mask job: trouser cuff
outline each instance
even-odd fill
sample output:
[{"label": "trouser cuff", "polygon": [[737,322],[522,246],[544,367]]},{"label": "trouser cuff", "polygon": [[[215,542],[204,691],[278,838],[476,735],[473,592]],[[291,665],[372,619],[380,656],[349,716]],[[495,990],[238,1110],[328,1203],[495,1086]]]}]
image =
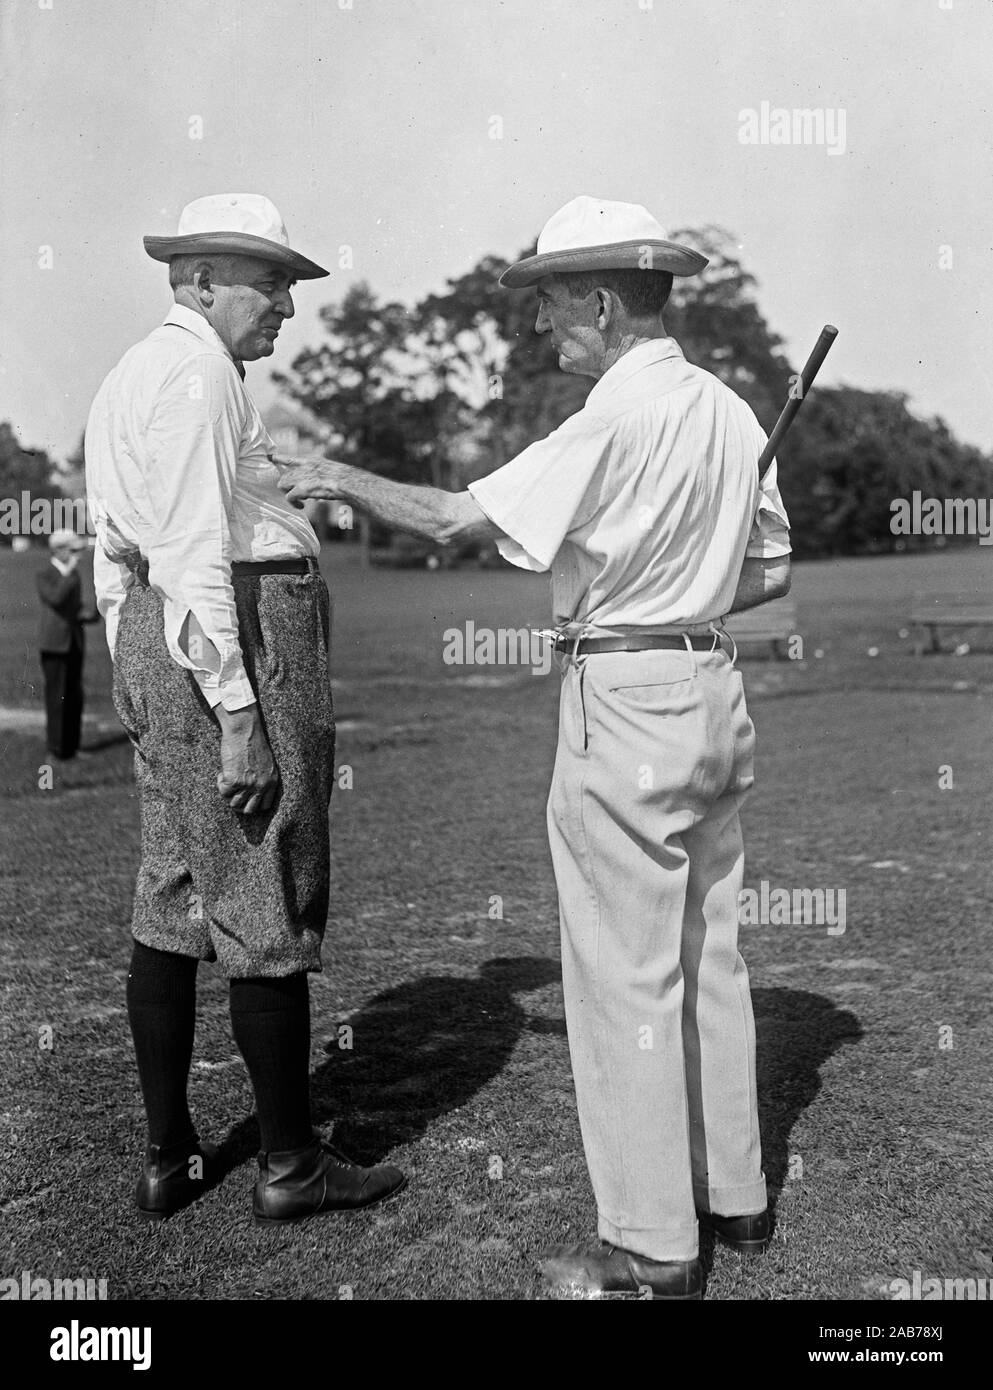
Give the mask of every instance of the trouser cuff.
[{"label": "trouser cuff", "polygon": [[694,1221],[665,1228],[640,1229],[618,1226],[600,1214],[598,1224],[598,1233],[601,1239],[624,1250],[658,1261],[689,1261],[697,1258],[699,1251],[698,1223]]},{"label": "trouser cuff", "polygon": [[737,1186],[718,1186],[693,1183],[694,1200],[698,1211],[723,1216],[741,1216],[761,1213],[766,1210],[768,1201],[766,1183],[764,1175],[754,1182]]}]

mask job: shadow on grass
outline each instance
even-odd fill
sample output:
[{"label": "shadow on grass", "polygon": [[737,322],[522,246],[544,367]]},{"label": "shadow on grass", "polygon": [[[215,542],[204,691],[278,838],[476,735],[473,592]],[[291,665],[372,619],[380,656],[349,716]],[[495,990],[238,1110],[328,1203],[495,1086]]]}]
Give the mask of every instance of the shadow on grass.
[{"label": "shadow on grass", "polygon": [[[311,1082],[317,1122],[336,1120],[335,1141],[366,1162],[377,1161],[394,1147],[418,1138],[437,1117],[459,1108],[503,1070],[522,1031],[532,1025],[515,994],[535,990],[561,978],[559,962],[541,957],[498,958],[483,963],[476,979],[431,975],[380,993],[347,1021],[353,1030],[353,1050],[341,1050],[335,1038],[327,1044],[328,1061],[316,1069]],[[546,1020],[536,1020],[537,1026],[548,1027]],[[557,1029],[564,1034],[564,1020]]]},{"label": "shadow on grass", "polygon": [[764,1167],[772,1206],[789,1173],[789,1136],[801,1113],[812,1103],[820,1088],[820,1068],[841,1045],[859,1040],[864,1034],[857,1017],[825,997],[806,991],[784,988],[760,988],[752,991],[757,1037],[757,1084]]},{"label": "shadow on grass", "polygon": [[[529,956],[486,961],[475,978],[434,975],[411,981],[377,995],[348,1019],[352,1048],[340,1048],[337,1020],[314,1018],[315,1030],[335,1028],[335,1036],[325,1045],[328,1058],[311,1073],[311,1090],[314,1125],[334,1124],[334,1144],[363,1164],[377,1163],[394,1148],[419,1137],[435,1119],[463,1105],[502,1070],[523,1030],[565,1035],[565,1020],[531,1019],[514,995],[538,989],[561,978],[559,961]],[[254,1117],[238,1124],[223,1141],[228,1169],[258,1152],[259,1133]]]},{"label": "shadow on grass", "polygon": [[[437,975],[420,978],[379,994],[348,1019],[352,1048],[340,1048],[336,1020],[315,1019],[315,1026],[337,1030],[325,1047],[328,1057],[311,1075],[314,1124],[334,1124],[334,1144],[365,1165],[381,1161],[395,1148],[419,1138],[436,1118],[459,1108],[503,1070],[523,1030],[565,1036],[564,1019],[531,1018],[515,996],[560,980],[559,961],[531,956],[495,959],[482,964],[477,979]],[[789,1170],[789,1137],[795,1123],[820,1090],[820,1068],[839,1047],[864,1036],[858,1018],[821,995],[786,987],[753,990],[757,1040],[758,1091],[763,1154],[772,1211]],[[236,1125],[223,1142],[226,1172],[258,1152],[259,1134],[254,1115]],[[702,1254],[708,1266],[713,1242],[702,1232]]]}]

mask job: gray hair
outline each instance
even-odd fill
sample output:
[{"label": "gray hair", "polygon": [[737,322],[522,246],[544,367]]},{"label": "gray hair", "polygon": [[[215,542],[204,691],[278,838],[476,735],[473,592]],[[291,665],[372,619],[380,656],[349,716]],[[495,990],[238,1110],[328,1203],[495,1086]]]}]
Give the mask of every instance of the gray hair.
[{"label": "gray hair", "polygon": [[672,291],[673,279],[672,273],[656,270],[624,269],[608,269],[601,271],[583,271],[557,274],[557,279],[561,281],[572,298],[584,298],[597,288],[609,290],[618,297],[627,313],[636,318],[660,317]]},{"label": "gray hair", "polygon": [[212,253],[184,254],[171,257],[169,263],[169,283],[173,290],[183,287],[193,286],[195,271],[206,263],[219,272],[231,272],[236,270],[241,262],[248,258],[236,253],[222,252]]}]

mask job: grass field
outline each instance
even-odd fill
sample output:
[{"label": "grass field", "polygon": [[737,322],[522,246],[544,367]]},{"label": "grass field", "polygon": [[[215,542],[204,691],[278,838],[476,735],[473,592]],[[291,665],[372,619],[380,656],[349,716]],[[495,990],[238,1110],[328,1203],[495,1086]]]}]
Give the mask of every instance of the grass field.
[{"label": "grass field", "polygon": [[[547,624],[545,580],[516,573],[362,571],[329,551],[325,568],[336,598],[334,667],[342,763],[352,767],[353,786],[332,797],[333,896],[323,975],[314,979],[313,1087],[320,1124],[359,1159],[394,1161],[411,1175],[408,1191],[381,1209],[264,1233],[251,1226],[249,1196],[258,1141],[247,1078],[229,1035],[226,982],[204,966],[191,1096],[204,1135],[229,1142],[230,1172],[200,1203],[155,1230],[137,1225],[129,1207],[144,1133],[124,1006],[130,896],[139,842],[128,745],[120,739],[109,698],[110,670],[101,631],[91,628],[85,757],[56,768],[53,790],[38,789],[41,742],[33,573],[43,559],[0,551],[0,784],[3,788],[0,1070],[0,1274],[107,1278],[110,1297],[253,1299],[527,1299],[539,1296],[535,1259],[546,1245],[593,1237],[595,1216],[575,1114],[558,971],[557,907],[543,824],[554,747],[557,680],[517,668],[449,668],[440,659],[447,626]],[[993,588],[988,553],[809,563],[794,570],[803,661],[742,661],[759,743],[756,790],[746,809],[747,883],[846,889],[847,928],[756,926],[742,928],[757,1017],[763,1146],[777,1224],[769,1254],[753,1263],[705,1244],[709,1299],[883,1299],[893,1279],[993,1277],[993,1218],[990,730],[993,640],[966,656],[913,657],[904,629],[912,591]],[[502,921],[487,915],[493,894],[503,899]]]}]

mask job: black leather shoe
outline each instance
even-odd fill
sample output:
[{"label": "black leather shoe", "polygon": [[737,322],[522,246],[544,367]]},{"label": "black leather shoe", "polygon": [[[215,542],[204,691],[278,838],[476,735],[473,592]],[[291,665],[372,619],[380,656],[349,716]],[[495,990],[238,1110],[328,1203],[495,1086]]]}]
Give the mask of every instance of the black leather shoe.
[{"label": "black leather shoe", "polygon": [[710,1227],[721,1242],[743,1254],[759,1254],[764,1252],[769,1243],[771,1228],[768,1210],[759,1213],[739,1216],[724,1216],[708,1213],[699,1213],[700,1221]]},{"label": "black leather shoe", "polygon": [[591,1251],[578,1247],[561,1248],[550,1252],[541,1265],[546,1285],[551,1290],[574,1298],[633,1297],[649,1300],[689,1301],[702,1299],[702,1268],[699,1259],[677,1262],[659,1262],[605,1243],[598,1249]]},{"label": "black leather shoe", "polygon": [[188,1206],[218,1181],[221,1175],[218,1146],[192,1137],[188,1143],[171,1147],[148,1146],[144,1160],[142,1176],[138,1180],[135,1197],[139,1218],[145,1220],[161,1220]]},{"label": "black leather shoe", "polygon": [[299,1221],[327,1212],[354,1209],[371,1205],[398,1191],[406,1185],[406,1176],[399,1170],[386,1164],[365,1168],[351,1162],[315,1136],[311,1144],[299,1150],[258,1154],[260,1174],[253,1193],[253,1211],[256,1225],[277,1225]]}]

